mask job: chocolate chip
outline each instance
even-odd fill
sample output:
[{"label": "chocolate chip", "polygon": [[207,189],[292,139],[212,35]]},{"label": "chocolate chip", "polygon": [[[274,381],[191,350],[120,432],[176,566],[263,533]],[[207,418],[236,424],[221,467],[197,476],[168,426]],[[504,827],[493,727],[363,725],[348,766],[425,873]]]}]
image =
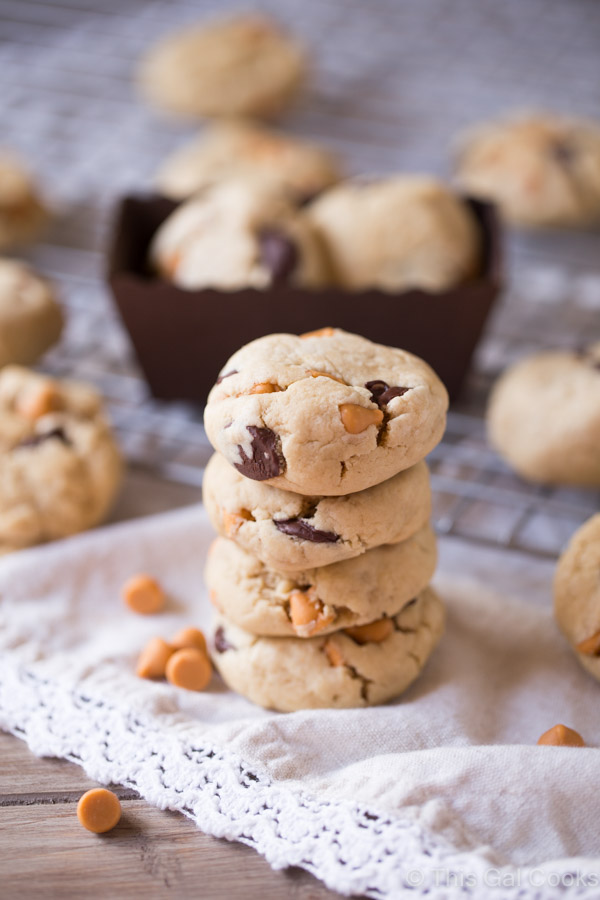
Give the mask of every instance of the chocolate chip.
[{"label": "chocolate chip", "polygon": [[70,446],[71,442],[64,431],[62,427],[56,427],[50,431],[43,433],[33,435],[21,441],[17,446],[18,448],[29,447],[35,447],[51,439],[58,439],[66,446]]},{"label": "chocolate chip", "polygon": [[395,397],[403,396],[411,388],[397,386],[391,387],[385,382],[381,380],[376,380],[365,383],[365,387],[371,392],[371,400],[381,407],[384,406]]},{"label": "chocolate chip", "polygon": [[260,253],[260,261],[267,269],[271,275],[273,283],[279,283],[288,281],[298,262],[298,251],[294,242],[286,235],[280,231],[273,229],[264,229],[259,232],[258,237]]},{"label": "chocolate chip", "polygon": [[304,540],[316,543],[333,543],[340,540],[340,536],[335,533],[317,529],[308,523],[297,517],[293,517],[285,520],[273,520],[276,527],[282,533]]},{"label": "chocolate chip", "polygon": [[235,648],[232,644],[227,641],[223,627],[219,626],[216,630],[214,636],[214,645],[216,652],[223,653],[229,650],[234,650]]},{"label": "chocolate chip", "polygon": [[565,166],[569,166],[573,163],[577,153],[576,149],[572,143],[567,139],[557,139],[550,144],[549,151],[554,160],[560,164]]},{"label": "chocolate chip", "polygon": [[232,370],[228,372],[223,374],[218,377],[215,383],[216,385],[220,384],[223,380],[233,375],[238,373],[238,370]]},{"label": "chocolate chip", "polygon": [[248,456],[241,445],[237,445],[243,462],[235,464],[235,468],[243,475],[252,479],[260,481],[273,478],[283,473],[286,467],[285,460],[281,452],[279,437],[270,429],[265,427],[247,426],[248,431],[252,437],[251,447],[253,456]]}]

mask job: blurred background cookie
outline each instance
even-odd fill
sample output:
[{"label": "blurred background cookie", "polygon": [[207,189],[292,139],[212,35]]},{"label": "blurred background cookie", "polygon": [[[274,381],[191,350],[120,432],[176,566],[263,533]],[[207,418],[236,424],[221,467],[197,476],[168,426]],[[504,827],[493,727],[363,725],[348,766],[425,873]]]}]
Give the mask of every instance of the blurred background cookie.
[{"label": "blurred background cookie", "polygon": [[489,440],[500,455],[523,477],[532,481],[553,484],[600,486],[600,342],[581,352],[555,351],[533,355],[512,366],[500,377],[491,394],[487,417]]},{"label": "blurred background cookie", "polygon": [[216,124],[205,131],[194,141],[185,145],[166,160],[157,172],[155,183],[160,193],[175,200],[186,199],[200,189],[226,178],[258,175],[272,178],[280,182],[301,200],[312,197],[341,179],[341,168],[336,157],[326,149],[290,135],[270,130],[249,122],[238,121]]},{"label": "blurred background cookie", "polygon": [[53,379],[16,366],[9,366],[0,371],[0,554],[70,535],[94,526],[105,518],[115,497],[121,478],[121,457],[104,415],[101,397],[91,386]]},{"label": "blurred background cookie", "polygon": [[287,281],[307,287],[317,287],[326,283],[328,276],[321,247],[310,222],[278,184],[268,179],[250,179],[226,182],[207,189],[176,209],[156,232],[150,248],[150,262],[155,271],[178,286],[188,289],[214,287],[231,290],[247,287],[266,288],[277,282]]},{"label": "blurred background cookie", "polygon": [[51,346],[59,339],[63,326],[63,315],[50,283],[36,274],[27,266],[19,261],[0,258],[0,368],[10,363],[29,364],[33,363]]},{"label": "blurred background cookie", "polygon": [[47,215],[34,181],[18,159],[4,150],[0,150],[0,250],[31,240],[44,222]]},{"label": "blurred background cookie", "polygon": [[473,214],[466,204],[439,181],[431,177],[406,175],[368,182],[356,181],[346,182],[327,191],[308,208],[308,213],[323,241],[336,282],[347,289],[356,290],[376,287],[389,291],[417,288],[433,291],[441,291],[471,278],[479,272],[481,251],[479,229]]},{"label": "blurred background cookie", "polygon": [[498,203],[506,220],[516,225],[532,227],[553,226],[584,226],[600,221],[600,124],[584,119],[569,119],[546,112],[503,119],[483,125],[464,137],[457,161],[457,179],[462,188],[475,196],[486,198]]},{"label": "blurred background cookie", "polygon": [[559,560],[554,581],[554,613],[559,626],[577,654],[578,661],[596,678],[600,681],[600,513],[592,517],[577,530]]},{"label": "blurred background cookie", "polygon": [[138,72],[138,80],[142,91],[151,102],[168,111],[188,117],[251,116],[270,118],[279,114],[288,104],[302,83],[305,73],[305,55],[303,49],[273,21],[261,15],[247,14],[187,29],[169,36],[150,49],[142,60]]}]

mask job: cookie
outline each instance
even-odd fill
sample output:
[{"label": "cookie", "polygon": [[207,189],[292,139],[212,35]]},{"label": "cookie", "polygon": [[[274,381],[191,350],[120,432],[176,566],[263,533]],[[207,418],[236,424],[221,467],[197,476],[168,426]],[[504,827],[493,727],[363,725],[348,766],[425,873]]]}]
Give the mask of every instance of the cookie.
[{"label": "cookie", "polygon": [[237,351],[227,362],[209,396],[205,410],[205,426],[210,442],[243,476],[308,496],[349,494],[378,484],[421,461],[443,436],[448,398],[444,387],[431,368],[422,359],[399,349],[386,347],[338,329],[326,328],[305,335],[277,334],[261,337]]},{"label": "cookie", "polygon": [[59,339],[64,324],[61,309],[55,298],[54,291],[48,282],[37,275],[24,264],[14,260],[0,259],[0,368],[10,363],[27,364],[33,363],[51,346]]},{"label": "cookie", "polygon": [[280,183],[302,203],[341,179],[340,165],[333,154],[321,147],[280,132],[269,130],[255,124],[240,122],[229,122],[214,125],[193,142],[184,146],[167,159],[156,174],[156,185],[159,192],[175,200],[185,200],[200,190],[224,180],[246,177],[270,177]]},{"label": "cookie", "polygon": [[252,633],[263,635],[308,637],[366,623],[379,618],[396,614],[429,583],[435,570],[437,556],[435,536],[428,524],[404,542],[374,548],[355,558],[320,567],[286,574],[266,566],[231,540],[218,538],[211,549],[206,567],[205,578],[214,605],[228,620]]},{"label": "cookie", "polygon": [[424,461],[394,476],[384,483],[343,497],[302,496],[244,477],[219,454],[214,454],[205,470],[203,484],[203,500],[213,526],[222,536],[227,537],[271,567],[283,572],[292,572],[327,565],[361,555],[366,551],[384,544],[395,544],[411,536],[426,524],[431,514],[431,493],[427,466]]},{"label": "cookie", "polygon": [[180,206],[168,217],[155,234],[150,249],[150,265],[164,278],[185,289],[194,290],[210,287],[225,290],[234,290],[250,287],[264,290],[275,284],[288,282],[307,287],[319,287],[328,280],[321,247],[308,220],[295,206],[279,185],[266,178],[225,182],[209,188]]},{"label": "cookie", "polygon": [[191,28],[171,35],[150,49],[141,62],[138,73],[138,82],[147,99],[166,111],[187,117],[225,117],[240,116],[272,118],[286,108],[304,80],[305,72],[305,54],[301,47],[273,21],[258,15],[240,15]]},{"label": "cookie", "polygon": [[499,204],[503,216],[508,222],[525,227],[569,226],[585,226],[600,220],[600,124],[582,119],[569,119],[550,114],[536,113],[491,122],[474,129],[462,140],[457,162],[457,178],[462,188],[472,194],[492,200]]},{"label": "cookie", "polygon": [[308,208],[308,213],[323,241],[336,282],[346,289],[357,290],[376,288],[391,292],[415,288],[436,292],[443,291],[476,276],[481,266],[481,247],[479,226],[467,204],[434,178],[422,176],[398,176],[380,181],[352,181],[343,183],[327,191]]},{"label": "cookie", "polygon": [[306,639],[254,636],[221,618],[215,620],[213,636],[213,660],[226,684],[258,705],[281,711],[292,711],[311,708],[338,708],[361,707],[381,704],[402,693],[418,676],[443,632],[444,610],[441,600],[431,588],[427,588],[397,615],[349,632],[337,631],[330,635]]},{"label": "cookie", "polygon": [[576,653],[579,661],[596,679],[600,680],[600,514],[596,514],[580,527],[559,559],[554,581],[554,612],[557,623]]},{"label": "cookie", "polygon": [[46,212],[37,190],[29,174],[17,159],[8,153],[0,150],[0,250],[29,241],[34,236],[46,219]]},{"label": "cookie", "polygon": [[105,517],[116,494],[121,475],[121,459],[110,430],[103,416],[101,397],[88,385],[54,380],[15,366],[9,366],[0,371],[0,554],[70,535],[95,525]]},{"label": "cookie", "polygon": [[501,456],[523,477],[532,481],[553,484],[600,486],[600,342],[580,352],[557,351],[541,353],[530,357],[509,368],[500,378],[492,391],[487,416],[489,440]]}]

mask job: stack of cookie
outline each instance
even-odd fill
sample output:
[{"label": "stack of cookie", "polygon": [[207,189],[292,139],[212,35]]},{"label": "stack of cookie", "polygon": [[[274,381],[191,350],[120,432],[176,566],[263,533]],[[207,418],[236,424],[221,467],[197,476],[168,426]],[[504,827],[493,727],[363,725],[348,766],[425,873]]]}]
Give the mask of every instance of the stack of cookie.
[{"label": "stack of cookie", "polygon": [[220,535],[210,551],[205,577],[217,612],[213,641],[215,663],[229,686],[262,706],[287,711],[303,708],[365,706],[384,702],[403,691],[417,676],[443,630],[443,606],[429,585],[436,563],[435,539],[430,526],[430,485],[424,457],[442,438],[447,406],[446,390],[430,367],[416,356],[329,327],[306,335],[274,334],[252,342],[230,357],[209,397],[205,414],[206,431],[216,451],[205,472],[204,497],[209,517]]}]

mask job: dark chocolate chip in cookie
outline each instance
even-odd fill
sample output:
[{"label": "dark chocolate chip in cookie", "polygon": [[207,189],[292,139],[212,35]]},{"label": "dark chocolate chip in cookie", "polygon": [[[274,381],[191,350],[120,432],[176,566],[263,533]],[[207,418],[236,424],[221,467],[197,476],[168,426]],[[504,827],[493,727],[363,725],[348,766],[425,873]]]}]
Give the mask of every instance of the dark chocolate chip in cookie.
[{"label": "dark chocolate chip in cookie", "polygon": [[219,376],[216,381],[215,384],[219,384],[225,379],[233,375],[238,373],[238,371],[236,370],[231,370]]},{"label": "dark chocolate chip in cookie", "polygon": [[285,520],[273,520],[276,527],[282,533],[304,540],[316,543],[333,543],[340,540],[340,536],[334,532],[330,532],[317,529],[308,523],[297,517],[293,517]]},{"label": "dark chocolate chip in cookie", "polygon": [[298,251],[294,242],[282,232],[274,229],[264,229],[259,232],[258,238],[260,251],[260,261],[270,273],[274,283],[280,283],[288,280],[295,269],[298,262]]},{"label": "dark chocolate chip in cookie", "polygon": [[63,428],[57,427],[47,432],[33,435],[21,441],[17,446],[19,448],[28,448],[35,447],[51,439],[58,439],[66,446],[70,446],[71,442],[67,436]]},{"label": "dark chocolate chip in cookie", "polygon": [[385,381],[379,380],[375,380],[366,383],[365,386],[371,393],[371,397],[372,401],[381,407],[386,405],[395,397],[403,396],[411,388],[396,386],[390,387]]},{"label": "dark chocolate chip in cookie", "polygon": [[252,437],[251,447],[253,456],[248,456],[241,445],[237,445],[242,462],[235,464],[235,468],[243,475],[254,480],[261,481],[276,477],[284,472],[286,467],[285,460],[281,451],[279,437],[270,429],[265,427],[247,426],[248,431]]},{"label": "dark chocolate chip in cookie", "polygon": [[226,639],[224,630],[222,626],[219,626],[216,630],[214,636],[214,646],[217,653],[223,653],[236,648]]}]

